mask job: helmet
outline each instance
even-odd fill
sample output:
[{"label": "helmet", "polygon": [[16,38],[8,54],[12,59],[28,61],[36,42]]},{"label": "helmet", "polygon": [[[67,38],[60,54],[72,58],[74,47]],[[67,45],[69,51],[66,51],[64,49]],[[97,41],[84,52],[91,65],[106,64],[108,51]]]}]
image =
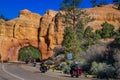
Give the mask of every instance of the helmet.
[{"label": "helmet", "polygon": [[76,61],[74,61],[73,64],[78,64],[78,62]]},{"label": "helmet", "polygon": [[76,62],[75,60],[75,64],[78,64],[77,60]]}]

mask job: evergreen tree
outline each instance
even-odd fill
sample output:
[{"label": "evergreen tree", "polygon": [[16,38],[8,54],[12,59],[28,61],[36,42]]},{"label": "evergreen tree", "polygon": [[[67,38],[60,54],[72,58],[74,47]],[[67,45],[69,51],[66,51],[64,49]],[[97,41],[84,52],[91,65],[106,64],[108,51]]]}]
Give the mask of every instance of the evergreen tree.
[{"label": "evergreen tree", "polygon": [[63,44],[65,51],[66,54],[71,53],[72,53],[74,57],[77,53],[79,53],[81,49],[80,47],[80,43],[75,32],[73,31],[71,27],[67,27],[65,30],[65,34],[64,37],[65,35],[64,39]]},{"label": "evergreen tree", "polygon": [[115,43],[120,44],[120,28],[116,31],[115,36]]},{"label": "evergreen tree", "polygon": [[82,1],[83,0],[63,0],[63,1],[60,5],[61,9],[60,7],[61,10],[66,9],[70,8],[68,9],[72,8],[71,9],[79,7],[79,6]]},{"label": "evergreen tree", "polygon": [[84,25],[90,21],[91,21],[90,16],[89,18],[87,13],[86,15],[86,12],[83,10],[79,8],[78,8],[80,4],[82,1],[83,0],[63,0],[63,1],[60,6],[61,6],[61,10],[66,13],[63,15],[62,15],[64,18],[65,19],[64,22],[67,28],[68,27],[72,27],[73,29],[74,31],[75,29],[75,27],[82,23]]},{"label": "evergreen tree", "polygon": [[24,61],[26,59],[31,57],[35,59],[41,59],[41,54],[37,48],[31,46],[25,47],[21,49],[20,48],[18,60]]},{"label": "evergreen tree", "polygon": [[113,25],[106,22],[101,25],[102,27],[102,28],[99,32],[101,36],[101,38],[105,38],[104,39],[113,37],[114,31],[114,26]]},{"label": "evergreen tree", "polygon": [[76,26],[75,29],[76,34],[79,40],[81,40],[80,43],[82,41],[84,34],[84,25],[82,23],[78,23],[80,24]]},{"label": "evergreen tree", "polygon": [[83,42],[84,40],[83,47],[84,51],[85,50],[91,46],[92,45],[93,45],[99,41],[100,37],[100,35],[95,33],[94,31],[93,33],[93,28],[89,26],[84,30],[84,33],[83,40],[84,38]]},{"label": "evergreen tree", "polygon": [[[63,2],[61,4],[61,8],[64,13],[62,16],[64,19],[64,21],[63,21],[65,25],[65,27],[70,27],[79,40],[79,42],[82,42],[84,33],[84,26],[89,22],[93,20],[94,19],[91,19],[85,11],[86,10],[83,10],[79,8],[78,8],[82,0],[63,0]],[[81,46],[81,44],[78,45]]]}]

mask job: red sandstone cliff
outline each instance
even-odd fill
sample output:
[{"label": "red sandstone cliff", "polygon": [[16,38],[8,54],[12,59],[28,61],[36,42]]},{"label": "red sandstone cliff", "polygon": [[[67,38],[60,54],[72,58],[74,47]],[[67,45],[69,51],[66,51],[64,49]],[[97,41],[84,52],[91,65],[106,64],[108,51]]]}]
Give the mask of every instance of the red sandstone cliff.
[{"label": "red sandstone cliff", "polygon": [[[62,12],[58,12],[50,10],[46,12],[43,16],[38,15],[40,14],[33,13],[27,10],[21,10],[20,13],[19,17],[9,21],[0,20],[0,53],[2,54],[2,58],[5,60],[9,59],[8,58],[12,61],[17,61],[20,48],[31,45],[35,47],[39,48],[42,54],[42,58],[45,59],[52,56],[54,53],[53,54],[53,49],[56,47],[60,47],[63,40],[64,34],[64,25],[63,27],[62,19],[57,17],[56,16]],[[113,8],[113,5],[107,5],[109,6],[101,7],[97,7],[89,9],[86,9],[86,10],[90,15],[90,16],[95,18],[95,21],[86,24],[91,26],[95,29],[93,30],[99,29],[102,27],[100,26],[103,22],[107,21],[115,26],[115,28],[118,28],[120,24],[120,11],[117,10]]]}]

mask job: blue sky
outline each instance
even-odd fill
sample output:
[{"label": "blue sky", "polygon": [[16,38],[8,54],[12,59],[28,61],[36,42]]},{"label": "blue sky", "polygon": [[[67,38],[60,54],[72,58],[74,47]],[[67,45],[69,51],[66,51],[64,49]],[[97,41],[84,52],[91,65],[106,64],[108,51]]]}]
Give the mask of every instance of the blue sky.
[{"label": "blue sky", "polygon": [[[0,0],[0,14],[3,14],[6,18],[11,19],[18,17],[20,10],[28,9],[29,10],[32,12],[39,13],[37,14],[43,15],[46,11],[47,10],[52,10],[50,9],[54,10],[59,11],[59,7],[60,9],[59,4],[64,0]],[[81,7],[83,8],[87,8],[91,7],[90,0],[83,0],[82,4],[81,2]],[[107,0],[108,3],[111,3],[112,0]]]}]

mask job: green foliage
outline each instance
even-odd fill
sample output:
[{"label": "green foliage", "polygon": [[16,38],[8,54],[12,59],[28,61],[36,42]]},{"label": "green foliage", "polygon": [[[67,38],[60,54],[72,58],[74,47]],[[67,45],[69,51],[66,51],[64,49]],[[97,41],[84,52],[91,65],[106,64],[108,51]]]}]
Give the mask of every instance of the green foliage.
[{"label": "green foliage", "polygon": [[[84,32],[84,26],[89,22],[93,20],[92,18],[88,16],[88,14],[84,11],[86,10],[83,10],[79,8],[80,9],[77,8],[80,4],[82,0],[63,0],[62,4],[61,2],[61,6],[62,10],[66,13],[62,14],[62,16],[64,21],[63,22],[65,25],[65,27],[71,27],[71,31],[73,31],[75,36],[76,34],[77,36],[76,35],[77,39],[75,39],[79,42],[81,42],[85,43],[81,40],[83,40]],[[81,44],[78,45],[81,46]],[[75,52],[77,52],[76,50]],[[66,37],[65,38],[66,40]],[[90,42],[90,39],[89,40]]]},{"label": "green foliage", "polygon": [[62,2],[60,7],[64,9],[61,9],[66,13],[62,14],[62,16],[64,19],[64,21],[63,21],[66,27],[73,27],[71,28],[75,29],[75,27],[81,24],[83,24],[84,25],[92,20],[85,11],[79,8],[80,9],[77,8],[80,4],[82,0],[63,0],[63,2]]},{"label": "green foliage", "polygon": [[68,53],[73,53],[73,55],[74,55],[80,52],[81,48],[80,47],[80,43],[78,39],[76,34],[75,33],[72,29],[71,27],[67,27],[65,30],[65,35],[63,43],[63,46],[65,50],[66,55]]},{"label": "green foliage", "polygon": [[61,10],[68,8],[74,8],[79,7],[79,6],[82,1],[83,0],[63,0],[63,1],[60,5],[61,9],[60,7]]},{"label": "green foliage", "polygon": [[100,78],[110,78],[114,76],[115,72],[114,66],[113,68],[111,65],[107,65],[106,63],[101,63],[93,62],[92,65],[91,70],[92,74],[96,75]]},{"label": "green foliage", "polygon": [[20,48],[19,55],[18,61],[19,60],[21,60],[22,61],[26,59],[26,58],[30,58],[31,57],[36,59],[40,59],[41,58],[41,54],[38,49],[31,46],[27,46],[29,47],[25,47],[21,49]]},{"label": "green foliage", "polygon": [[116,77],[120,78],[120,49],[116,48],[115,50],[114,48],[113,55],[115,61],[114,66],[116,70]]},{"label": "green foliage", "polygon": [[116,29],[115,36],[115,43],[120,44],[120,27],[117,31]]},{"label": "green foliage", "polygon": [[70,65],[64,65],[62,66],[62,70],[65,74],[69,74],[70,70]]},{"label": "green foliage", "polygon": [[113,25],[106,22],[101,25],[102,27],[102,29],[98,31],[97,31],[101,36],[101,38],[105,38],[104,39],[113,37],[114,31],[114,26]]},{"label": "green foliage", "polygon": [[78,39],[82,41],[84,34],[84,25],[82,23],[78,23],[80,24],[76,26],[75,29],[76,34],[78,38]]},{"label": "green foliage", "polygon": [[89,48],[89,46],[96,44],[99,40],[100,38],[100,35],[95,33],[96,32],[92,32],[93,30],[93,28],[89,26],[84,30],[83,29],[84,32],[82,40],[83,40],[81,45],[84,51],[85,50]]},{"label": "green foliage", "polygon": [[88,16],[88,15],[84,10],[75,8],[76,9],[69,9],[69,8],[65,10],[65,14],[62,15],[62,16],[64,19],[63,23],[64,23],[66,27],[72,27],[73,29],[74,31],[76,27],[83,26],[87,24],[89,22],[93,20],[92,18]]}]

